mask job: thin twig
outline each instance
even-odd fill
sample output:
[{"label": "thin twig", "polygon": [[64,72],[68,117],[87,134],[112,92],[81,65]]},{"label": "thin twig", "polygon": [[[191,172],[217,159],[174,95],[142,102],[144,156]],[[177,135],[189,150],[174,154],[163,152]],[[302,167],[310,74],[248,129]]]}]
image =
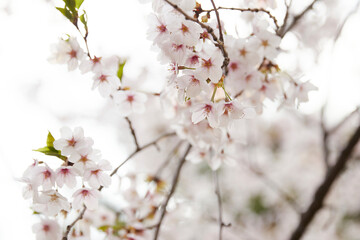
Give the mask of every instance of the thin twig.
[{"label": "thin twig", "polygon": [[161,206],[161,213],[159,221],[157,225],[156,226],[155,234],[153,239],[156,240],[158,240],[157,239],[159,235],[161,226],[164,218],[166,214],[166,210],[168,203],[170,199],[174,193],[176,189],[180,174],[182,168],[186,160],[185,160],[192,146],[190,145],[189,145],[186,150],[186,151],[183,156],[179,163],[178,168],[177,166],[176,172],[173,178],[172,185],[172,186],[168,195],[164,202]]},{"label": "thin twig", "polygon": [[289,19],[290,13],[290,9],[292,2],[292,0],[289,0],[291,1],[287,4],[286,2],[288,1],[284,0],[286,8],[286,12],[283,22],[282,26],[279,29],[278,27],[277,34],[283,31],[284,31],[284,29],[286,26]]},{"label": "thin twig", "polygon": [[71,230],[76,223],[83,218],[83,216],[87,208],[85,205],[84,207],[78,216],[71,224],[66,227],[66,231],[63,236],[62,240],[68,240],[68,236]]},{"label": "thin twig", "polygon": [[268,15],[273,21],[277,29],[279,29],[278,21],[277,20],[275,16],[271,14],[271,12],[265,9],[261,8],[239,8],[227,7],[223,7],[219,6],[221,7],[216,8],[216,10],[213,9],[209,10],[203,10],[203,12],[210,12],[218,10],[231,10],[243,12],[254,12],[252,13],[262,12]]},{"label": "thin twig", "polygon": [[217,37],[214,32],[214,29],[207,25],[201,22],[197,19],[190,16],[186,13],[177,5],[168,0],[163,0],[171,6],[177,11],[184,16],[186,20],[192,21],[198,24],[203,28],[211,35],[213,39],[216,43],[215,46],[217,46],[221,51],[224,58],[223,64],[222,67],[225,74],[226,76],[228,73],[228,65],[230,61],[229,57],[224,45],[223,41],[220,41]]},{"label": "thin twig", "polygon": [[218,215],[219,233],[219,240],[222,240],[222,235],[223,227],[229,227],[232,225],[230,224],[224,224],[223,219],[223,215],[222,202],[220,186],[217,171],[214,171],[213,174],[215,189],[215,193],[217,197],[218,209]]},{"label": "thin twig", "polygon": [[349,160],[354,149],[360,138],[360,125],[354,133],[341,153],[336,162],[329,170],[325,178],[321,184],[316,191],[313,200],[308,208],[301,216],[300,222],[292,234],[289,240],[299,240],[303,235],[314,217],[319,210],[323,207],[323,203],[326,196],[334,182],[340,174],[344,169],[348,160]]},{"label": "thin twig", "polygon": [[178,142],[172,150],[171,150],[166,158],[166,159],[161,165],[158,169],[155,174],[155,178],[159,178],[159,176],[160,176],[162,172],[165,168],[170,162],[173,158],[179,149],[181,145],[183,142],[184,141],[179,141],[179,144]]},{"label": "thin twig", "polygon": [[177,134],[175,133],[169,133],[162,135],[153,141],[141,147],[140,148],[135,150],[132,154],[130,154],[128,158],[123,161],[118,167],[114,169],[110,176],[112,176],[117,173],[118,170],[129,160],[138,153],[147,148],[151,146],[155,145],[161,140],[164,138],[171,137],[169,136],[174,136]]},{"label": "thin twig", "polygon": [[213,0],[210,0],[213,6],[217,20],[219,29],[219,36],[220,42],[221,40],[224,44],[224,40],[223,36],[221,23],[219,13]]},{"label": "thin twig", "polygon": [[279,30],[278,35],[281,37],[283,37],[286,33],[290,31],[298,24],[300,19],[308,12],[312,9],[313,9],[314,4],[319,0],[313,0],[313,2],[306,8],[300,13],[298,15],[294,16],[293,20],[289,26],[289,27],[284,26],[283,30],[280,32]]},{"label": "thin twig", "polygon": [[138,143],[138,142],[135,131],[132,125],[132,123],[128,117],[125,117],[125,120],[128,122],[130,130],[134,140],[134,142],[136,146],[136,150],[138,150],[140,147]]},{"label": "thin twig", "polygon": [[[162,135],[151,142],[137,149],[133,152],[116,168],[113,171],[110,175],[111,177],[116,174],[119,169],[128,161],[134,156],[138,153],[147,148],[151,146],[155,145],[161,140],[164,138],[176,135],[175,133],[168,133],[163,135]],[[67,229],[63,236],[62,240],[66,240],[68,239],[68,235],[71,229],[76,223],[77,221],[81,220],[86,210],[86,206],[85,205],[79,216],[69,225],[68,225],[66,229]],[[98,191],[101,191],[103,189],[103,185],[98,188]]]}]

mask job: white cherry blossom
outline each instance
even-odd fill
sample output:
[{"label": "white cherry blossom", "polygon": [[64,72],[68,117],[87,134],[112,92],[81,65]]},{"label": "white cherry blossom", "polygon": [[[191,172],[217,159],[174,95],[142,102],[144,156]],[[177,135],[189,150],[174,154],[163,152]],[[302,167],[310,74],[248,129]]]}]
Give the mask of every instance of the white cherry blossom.
[{"label": "white cherry blossom", "polygon": [[47,218],[43,219],[41,219],[41,222],[33,225],[32,230],[36,235],[36,240],[60,240],[61,238],[61,230],[59,225],[55,220],[51,220]]},{"label": "white cherry blossom", "polygon": [[90,138],[85,138],[83,129],[80,127],[76,127],[72,133],[72,130],[68,127],[64,127],[60,129],[61,134],[61,138],[57,140],[55,140],[53,144],[56,149],[62,151],[60,152],[64,155],[69,155],[76,151],[77,151],[82,148],[89,147],[93,146],[93,140]]},{"label": "white cherry blossom", "polygon": [[115,103],[117,104],[119,111],[122,116],[128,116],[133,113],[143,113],[145,110],[145,103],[147,99],[146,95],[142,93],[130,90],[126,90],[128,91],[118,91],[113,95]]},{"label": "white cherry blossom", "polygon": [[105,160],[102,160],[102,161],[96,164],[96,165],[85,170],[84,175],[84,180],[87,181],[91,188],[98,188],[101,186],[108,187],[111,183],[111,177],[106,173],[103,171],[107,171],[111,170],[111,166],[109,162]]},{"label": "white cherry blossom", "polygon": [[92,210],[96,210],[98,207],[98,203],[100,195],[100,193],[98,190],[94,189],[84,188],[82,188],[78,190],[73,194],[73,198],[72,207],[75,209],[80,209],[83,205],[84,204],[88,209]]}]

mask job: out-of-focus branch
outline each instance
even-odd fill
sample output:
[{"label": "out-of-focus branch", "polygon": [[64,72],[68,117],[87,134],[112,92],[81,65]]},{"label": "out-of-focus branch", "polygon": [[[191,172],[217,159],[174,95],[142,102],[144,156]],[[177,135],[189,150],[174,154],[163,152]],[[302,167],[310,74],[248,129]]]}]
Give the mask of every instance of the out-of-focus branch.
[{"label": "out-of-focus branch", "polygon": [[360,138],[360,125],[354,133],[341,153],[336,162],[334,166],[331,167],[327,173],[325,178],[321,184],[316,191],[313,200],[308,208],[301,216],[300,221],[298,225],[292,234],[289,240],[298,240],[302,237],[306,230],[309,225],[316,214],[323,206],[324,200],[326,196],[334,182],[340,174],[345,167],[347,162],[351,157],[353,150],[358,142]]},{"label": "out-of-focus branch", "polygon": [[358,107],[348,115],[340,122],[332,128],[329,131],[328,129],[328,134],[331,135],[338,131],[350,118],[356,114],[360,114],[360,106],[358,106]]},{"label": "out-of-focus branch", "polygon": [[164,202],[161,206],[161,213],[159,221],[157,225],[156,226],[154,237],[154,238],[152,239],[157,240],[159,235],[161,226],[164,218],[166,214],[166,210],[168,203],[175,191],[179,180],[180,173],[184,164],[186,160],[185,160],[192,146],[190,145],[189,144],[182,158],[179,163],[172,181],[172,186],[168,195]]},{"label": "out-of-focus branch", "polygon": [[175,146],[169,153],[166,158],[166,160],[162,163],[158,169],[155,174],[155,178],[159,178],[161,173],[170,162],[176,154],[178,151],[180,147],[184,141],[179,141]]},{"label": "out-of-focus branch", "polygon": [[325,105],[321,110],[320,122],[322,134],[323,146],[323,152],[324,162],[326,166],[326,167],[328,170],[330,166],[329,159],[329,152],[328,139],[329,133],[325,125],[325,121],[324,117]]},{"label": "out-of-focus branch", "polygon": [[278,194],[279,197],[284,200],[284,202],[288,204],[295,212],[299,213],[301,212],[300,207],[297,203],[293,197],[280,187],[280,186],[267,176],[261,171],[250,166],[249,165],[249,170],[254,174],[259,177],[265,185],[266,185]]},{"label": "out-of-focus branch", "polygon": [[128,117],[125,117],[125,119],[128,123],[130,130],[134,140],[134,142],[136,146],[136,150],[138,150],[140,147],[138,143],[138,142],[135,131],[132,125],[132,123]]},{"label": "out-of-focus branch", "polygon": [[344,27],[350,17],[355,14],[358,10],[360,5],[360,1],[357,1],[356,6],[350,11],[341,24],[340,27],[339,27],[334,39],[334,42],[337,42],[338,38],[340,37]]},{"label": "out-of-focus branch", "polygon": [[203,23],[197,19],[190,16],[186,13],[177,5],[168,0],[163,0],[171,6],[178,12],[184,16],[186,20],[189,20],[194,22],[198,24],[203,28],[207,30],[207,32],[211,35],[213,39],[216,43],[215,45],[220,49],[224,58],[223,64],[222,67],[225,73],[226,76],[228,72],[228,65],[230,61],[229,57],[224,45],[224,42],[218,39],[214,32],[214,29],[209,26],[208,25]]},{"label": "out-of-focus branch", "polygon": [[286,8],[286,11],[282,26],[279,29],[278,27],[277,33],[284,31],[284,29],[286,26],[289,19],[290,13],[290,9],[292,2],[292,0],[290,0],[290,1],[288,4],[286,0],[284,0]]},{"label": "out-of-focus branch", "polygon": [[222,201],[220,188],[218,175],[216,171],[214,171],[213,174],[215,189],[215,193],[217,197],[218,209],[218,215],[219,233],[219,240],[222,240],[222,233],[223,227],[229,227],[232,225],[230,224],[225,224],[223,221],[223,216]]},{"label": "out-of-focus branch", "polygon": [[296,26],[306,13],[310,11],[318,0],[313,0],[311,4],[307,7],[300,13],[298,15],[294,16],[292,21],[288,27],[284,25],[279,30],[277,33],[280,37],[284,37],[285,34],[290,31]]},{"label": "out-of-focus branch", "polygon": [[275,16],[271,14],[271,12],[265,9],[261,8],[239,8],[227,7],[223,7],[219,6],[218,8],[209,10],[203,10],[203,12],[210,12],[218,10],[231,10],[243,12],[251,12],[255,13],[262,12],[268,15],[273,21],[277,29],[279,28],[278,22]]}]

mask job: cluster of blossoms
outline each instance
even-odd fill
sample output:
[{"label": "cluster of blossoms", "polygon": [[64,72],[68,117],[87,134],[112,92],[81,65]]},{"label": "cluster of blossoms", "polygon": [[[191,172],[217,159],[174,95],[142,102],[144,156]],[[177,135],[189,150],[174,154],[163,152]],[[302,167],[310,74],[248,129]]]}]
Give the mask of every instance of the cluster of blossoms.
[{"label": "cluster of blossoms", "polygon": [[[281,70],[276,63],[276,58],[280,51],[279,47],[281,40],[267,22],[255,17],[251,24],[253,31],[248,37],[242,38],[236,37],[226,34],[224,23],[220,29],[217,20],[207,23],[212,31],[200,24],[198,18],[201,18],[206,23],[209,19],[209,12],[202,9],[200,4],[194,0],[185,0],[183,1],[171,1],[171,3],[182,9],[184,13],[191,17],[196,14],[192,20],[187,17],[165,1],[152,1],[154,12],[149,18],[150,26],[148,33],[148,38],[153,41],[160,51],[159,58],[162,63],[170,63],[171,69],[167,87],[163,91],[161,97],[167,112],[173,112],[177,120],[174,126],[179,136],[189,141],[194,147],[189,157],[194,162],[198,162],[202,159],[206,159],[213,170],[219,168],[222,162],[233,163],[229,153],[231,138],[229,134],[235,122],[240,119],[253,117],[257,113],[262,113],[265,100],[275,101],[276,99],[281,100],[282,105],[293,105],[308,101],[308,91],[317,89],[311,83],[297,81]],[[220,48],[216,39],[223,37],[224,49]],[[226,50],[229,59],[228,64],[223,56]],[[204,14],[206,20],[200,15]],[[219,32],[222,28],[221,37]]]},{"label": "cluster of blossoms", "polygon": [[67,64],[69,72],[79,68],[82,74],[90,72],[93,74],[93,83],[92,90],[97,88],[101,96],[105,98],[111,97],[116,105],[118,106],[119,112],[122,116],[128,116],[133,113],[143,113],[145,109],[144,105],[147,99],[146,94],[133,90],[128,86],[122,86],[121,82],[118,75],[119,66],[123,66],[124,62],[121,62],[118,57],[114,56],[106,58],[100,57],[91,57],[89,53],[85,54],[84,50],[80,46],[75,37],[69,37],[66,39],[60,39],[58,44],[52,46],[53,53],[49,60],[51,63],[62,64]]},{"label": "cluster of blossoms", "polygon": [[[81,210],[85,205],[88,210],[97,210],[100,195],[99,191],[100,187],[108,187],[111,183],[111,179],[107,171],[111,170],[110,162],[101,158],[100,151],[92,148],[93,144],[93,139],[84,136],[83,128],[77,127],[73,131],[66,126],[61,129],[61,138],[55,140],[49,132],[47,147],[36,150],[49,155],[53,155],[57,156],[63,160],[63,164],[55,169],[51,167],[46,163],[35,159],[33,164],[28,167],[20,180],[26,184],[23,193],[24,199],[32,199],[32,209],[43,217],[40,223],[34,225],[33,230],[39,240],[56,240],[61,238],[61,229],[56,220],[50,218],[56,218],[65,217],[70,213],[73,208],[74,211]],[[71,194],[73,200],[71,202],[63,195]],[[74,231],[73,238],[77,236]]]}]

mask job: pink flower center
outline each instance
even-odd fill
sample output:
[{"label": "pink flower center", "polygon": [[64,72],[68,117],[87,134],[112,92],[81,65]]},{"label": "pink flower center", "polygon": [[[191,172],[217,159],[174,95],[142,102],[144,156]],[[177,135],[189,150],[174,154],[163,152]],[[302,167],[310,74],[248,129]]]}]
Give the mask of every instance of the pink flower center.
[{"label": "pink flower center", "polygon": [[193,64],[193,65],[198,63],[199,61],[199,56],[195,55],[190,58],[190,63]]},{"label": "pink flower center", "polygon": [[234,62],[233,61],[230,65],[230,69],[233,71],[237,70],[238,68],[238,64]]},{"label": "pink flower center", "polygon": [[100,81],[103,82],[107,81],[107,76],[105,75],[101,75],[99,78]]},{"label": "pink flower center", "polygon": [[207,60],[204,60],[203,58],[203,62],[202,66],[209,69],[210,68],[213,66],[211,59],[211,58]]},{"label": "pink flower center", "polygon": [[68,144],[68,146],[70,146],[74,147],[77,142],[76,141],[74,138],[74,137],[69,140],[67,140]]},{"label": "pink flower center", "polygon": [[163,25],[157,26],[157,29],[162,33],[166,32],[167,30],[166,26],[162,24]]},{"label": "pink flower center", "polygon": [[78,53],[74,50],[72,50],[69,52],[67,53],[69,54],[71,58],[76,58],[77,54]]},{"label": "pink flower center", "polygon": [[185,33],[189,32],[189,30],[187,26],[183,24],[181,25],[183,26],[179,29],[181,29],[183,33]]},{"label": "pink flower center", "polygon": [[62,168],[64,169],[61,169],[60,173],[61,171],[61,174],[65,175],[69,174],[70,170],[66,168]]},{"label": "pink flower center", "polygon": [[50,226],[46,224],[44,225],[43,226],[43,231],[45,232],[49,232],[50,230]]},{"label": "pink flower center", "polygon": [[182,49],[183,47],[183,45],[182,44],[178,45],[177,44],[173,44],[172,46],[175,51],[178,51]]},{"label": "pink flower center", "polygon": [[90,195],[89,194],[89,191],[85,189],[81,191],[80,194],[85,197],[86,196]]},{"label": "pink flower center", "polygon": [[206,104],[204,108],[204,110],[206,113],[210,113],[212,109],[212,106],[208,104]]},{"label": "pink flower center", "polygon": [[99,175],[97,174],[101,171],[99,169],[91,171],[91,175]]},{"label": "pink flower center", "polygon": [[131,103],[134,101],[134,96],[132,95],[128,95],[127,97],[127,101]]},{"label": "pink flower center", "polygon": [[266,86],[264,85],[260,88],[260,92],[261,91],[265,92],[266,90]]},{"label": "pink flower center", "polygon": [[93,64],[99,63],[101,59],[101,57],[97,58],[99,57],[94,56],[94,58],[90,60],[94,63]]},{"label": "pink flower center", "polygon": [[45,170],[43,173],[45,179],[47,179],[51,177],[51,172],[49,170]]}]

